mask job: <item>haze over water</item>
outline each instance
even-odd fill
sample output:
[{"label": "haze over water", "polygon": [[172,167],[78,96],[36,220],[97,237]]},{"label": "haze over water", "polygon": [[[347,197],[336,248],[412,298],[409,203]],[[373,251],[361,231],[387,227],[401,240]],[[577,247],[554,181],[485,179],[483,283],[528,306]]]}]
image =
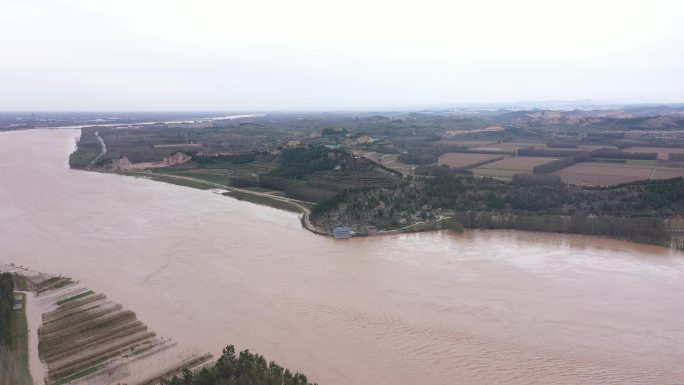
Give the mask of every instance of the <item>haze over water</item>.
[{"label": "haze over water", "polygon": [[668,384],[684,383],[684,262],[683,255],[659,248],[597,238],[516,232],[427,233],[335,241],[303,230],[294,214],[231,199],[210,192],[128,177],[71,170],[66,163],[79,130],[59,129],[0,133],[0,263],[15,263],[40,271],[73,277],[136,312],[139,318],[162,336],[172,338],[186,348],[218,354],[227,343],[258,352],[294,370],[302,371],[318,384],[420,384],[641,383]]}]

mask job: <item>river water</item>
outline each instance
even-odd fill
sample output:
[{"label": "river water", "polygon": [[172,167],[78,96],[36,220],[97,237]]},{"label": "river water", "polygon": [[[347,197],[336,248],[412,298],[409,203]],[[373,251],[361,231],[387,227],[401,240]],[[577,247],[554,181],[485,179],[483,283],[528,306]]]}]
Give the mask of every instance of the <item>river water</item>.
[{"label": "river water", "polygon": [[227,343],[265,354],[267,358],[304,373],[321,385],[364,384],[569,384],[684,383],[684,256],[665,249],[597,238],[504,231],[469,231],[462,235],[443,232],[375,237],[337,241],[302,230],[295,214],[239,201],[208,192],[130,177],[71,170],[66,163],[79,130],[59,129],[0,133],[0,263],[14,263],[40,271],[69,276],[131,309],[153,330],[187,348],[219,353]]}]

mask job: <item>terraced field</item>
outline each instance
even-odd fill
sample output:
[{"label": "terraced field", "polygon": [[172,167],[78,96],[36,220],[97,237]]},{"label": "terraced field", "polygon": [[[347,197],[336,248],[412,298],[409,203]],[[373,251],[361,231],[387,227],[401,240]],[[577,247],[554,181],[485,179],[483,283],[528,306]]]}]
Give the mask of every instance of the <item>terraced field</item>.
[{"label": "terraced field", "polygon": [[339,186],[339,190],[346,188],[359,188],[373,186],[387,186],[396,184],[398,182],[397,178],[387,174],[379,172],[357,172],[353,173],[343,172],[324,172],[326,173],[314,174],[308,181],[315,182],[323,182]]},{"label": "terraced field", "polygon": [[264,174],[274,169],[277,165],[273,163],[257,161],[245,164],[232,164],[228,163],[222,164],[220,168],[185,169],[187,170],[161,169],[155,171],[156,173],[178,175],[204,180],[213,183],[228,185],[231,178],[235,178],[248,177],[259,174]]},{"label": "terraced field", "polygon": [[259,160],[243,164],[235,164],[228,162],[223,162],[216,165],[203,165],[202,170],[206,170],[208,169],[226,172],[234,175],[241,176],[253,174],[261,174],[269,172],[278,166],[278,164],[273,162],[257,161]]}]

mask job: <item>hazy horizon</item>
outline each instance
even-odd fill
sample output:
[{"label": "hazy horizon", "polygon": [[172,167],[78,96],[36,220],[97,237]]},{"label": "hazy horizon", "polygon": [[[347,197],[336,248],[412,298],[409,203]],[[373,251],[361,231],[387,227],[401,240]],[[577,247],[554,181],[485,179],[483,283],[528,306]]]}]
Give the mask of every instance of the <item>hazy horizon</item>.
[{"label": "hazy horizon", "polygon": [[620,1],[590,2],[496,1],[456,4],[429,0],[418,5],[383,1],[332,3],[300,1],[286,3],[270,1],[228,4],[218,1],[161,1],[94,3],[83,0],[20,1],[0,0],[0,33],[4,57],[0,64],[0,111],[333,111],[406,109],[415,106],[590,99],[602,104],[684,103],[684,23],[684,3],[673,1]]},{"label": "hazy horizon", "polygon": [[282,113],[353,113],[416,112],[432,110],[469,110],[519,109],[530,110],[534,109],[563,110],[572,109],[576,106],[586,110],[593,106],[599,109],[645,106],[653,107],[660,106],[683,106],[684,102],[629,102],[578,100],[542,100],[538,101],[490,102],[438,103],[423,105],[406,105],[386,106],[378,108],[362,107],[344,109],[340,108],[328,108],[238,109],[233,110],[223,109],[121,109],[117,110],[97,109],[79,109],[48,110],[34,109],[0,110],[0,114],[56,114],[79,113],[89,114],[116,113],[148,113],[181,114],[185,113],[196,114],[259,114]]}]

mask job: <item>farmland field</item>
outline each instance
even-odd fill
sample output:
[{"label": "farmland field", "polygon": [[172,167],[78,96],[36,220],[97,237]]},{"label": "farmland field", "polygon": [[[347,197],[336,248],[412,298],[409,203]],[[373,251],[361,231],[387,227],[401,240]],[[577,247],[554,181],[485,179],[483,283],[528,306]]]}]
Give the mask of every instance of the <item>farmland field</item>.
[{"label": "farmland field", "polygon": [[582,149],[591,151],[596,150],[602,149],[617,150],[617,146],[605,145],[579,145],[578,144],[577,149]]},{"label": "farmland field", "polygon": [[156,144],[152,146],[155,148],[177,148],[181,149],[190,148],[201,148],[202,146],[201,144],[191,143],[193,144],[180,143],[176,143],[174,144]]},{"label": "farmland field", "polygon": [[195,178],[207,180],[211,182],[226,184],[231,177],[248,177],[257,174],[263,174],[269,172],[277,166],[273,163],[256,161],[245,164],[232,164],[228,162],[223,163],[215,168],[189,169],[161,169],[157,171],[163,173],[189,176]]},{"label": "farmland field", "polygon": [[[134,313],[111,301],[103,294],[94,292],[70,279],[21,270],[22,278],[29,281],[41,299],[36,304],[40,319],[37,333],[40,359],[44,362],[47,376],[45,383],[58,384],[91,383],[119,383],[124,381],[130,383],[152,383],[159,375],[176,373],[184,368],[192,368],[209,360],[212,355],[180,351],[170,339],[160,338],[138,319]],[[18,329],[28,337],[26,319]],[[28,363],[29,358],[25,349],[22,353],[24,364]]]},{"label": "farmland field", "polygon": [[684,168],[662,168],[658,167],[655,172],[652,179],[666,179],[680,177],[684,177]]},{"label": "farmland field", "polygon": [[509,158],[498,161],[488,165],[482,166],[488,168],[493,168],[509,170],[526,171],[532,171],[533,168],[539,165],[548,163],[552,161],[556,160],[556,158],[539,157],[516,157],[514,158]]},{"label": "farmland field", "polygon": [[474,175],[491,177],[498,178],[503,178],[512,179],[514,175],[521,173],[515,170],[493,169],[483,168],[473,168]]},{"label": "farmland field", "polygon": [[475,169],[474,172],[477,175],[497,177],[512,178],[513,175],[521,173],[531,173],[534,167],[556,160],[556,158],[532,157],[510,157],[484,165]]},{"label": "farmland field", "polygon": [[490,160],[493,161],[498,159],[501,157],[498,155],[487,154],[465,153],[447,153],[440,156],[438,160],[438,165],[446,165],[453,168],[467,168],[473,165]]},{"label": "farmland field", "polygon": [[630,165],[623,165],[603,163],[579,163],[557,171],[553,174],[559,175],[564,182],[579,185],[601,185],[605,186],[640,180],[646,180],[650,179],[654,169],[653,167]]},{"label": "farmland field", "polygon": [[444,139],[438,142],[440,144],[452,145],[468,147],[469,148],[487,146],[494,146],[497,145],[490,140],[469,140],[461,139],[463,140],[448,139]]},{"label": "farmland field", "polygon": [[401,172],[405,174],[412,174],[415,167],[402,162],[398,160],[399,154],[384,154],[376,152],[370,152],[358,151],[358,154],[366,158],[381,164],[385,166],[396,170]]},{"label": "farmland field", "polygon": [[663,160],[667,160],[670,153],[684,153],[684,148],[674,148],[652,147],[630,147],[623,150],[627,152],[650,153],[658,153],[658,159]]},{"label": "farmland field", "polygon": [[497,144],[493,144],[477,147],[472,148],[473,151],[477,151],[496,152],[508,153],[519,150],[523,148],[533,147],[541,145],[538,143],[499,143]]}]

